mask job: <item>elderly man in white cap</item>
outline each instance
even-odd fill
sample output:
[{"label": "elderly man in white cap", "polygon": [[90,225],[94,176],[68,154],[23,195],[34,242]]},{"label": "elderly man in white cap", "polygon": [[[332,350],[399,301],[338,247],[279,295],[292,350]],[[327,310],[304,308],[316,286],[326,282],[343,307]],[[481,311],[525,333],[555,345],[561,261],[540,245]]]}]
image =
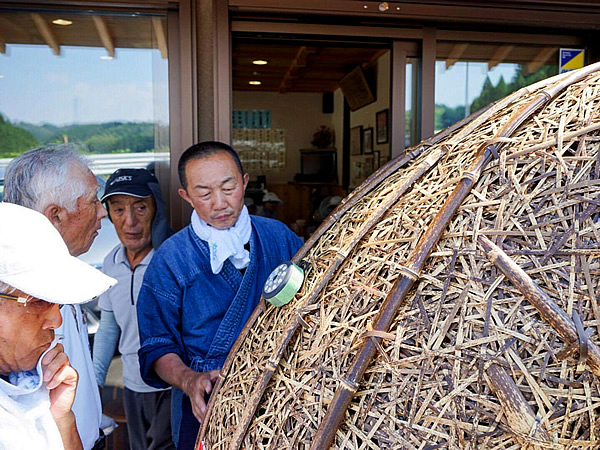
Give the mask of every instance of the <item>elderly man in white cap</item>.
[{"label": "elderly man in white cap", "polygon": [[[88,251],[101,226],[101,219],[108,214],[97,196],[98,182],[88,167],[87,162],[71,144],[45,146],[31,150],[15,158],[7,167],[5,175],[4,201],[27,207],[44,214],[59,232],[72,256],[79,256]],[[100,433],[102,413],[100,396],[96,383],[89,346],[87,325],[84,313],[79,305],[70,305],[61,310],[63,324],[58,332],[64,335],[64,347],[73,367],[78,371],[79,379],[73,410],[77,420],[77,427],[85,450],[94,450],[104,448],[104,438]]]},{"label": "elderly man in white cap", "polygon": [[0,202],[0,449],[82,449],[72,408],[77,384],[77,372],[69,365],[69,361],[54,331],[62,322],[59,310],[64,304],[78,304],[94,298],[112,286],[116,281],[70,255],[61,235],[43,215],[25,207]]}]

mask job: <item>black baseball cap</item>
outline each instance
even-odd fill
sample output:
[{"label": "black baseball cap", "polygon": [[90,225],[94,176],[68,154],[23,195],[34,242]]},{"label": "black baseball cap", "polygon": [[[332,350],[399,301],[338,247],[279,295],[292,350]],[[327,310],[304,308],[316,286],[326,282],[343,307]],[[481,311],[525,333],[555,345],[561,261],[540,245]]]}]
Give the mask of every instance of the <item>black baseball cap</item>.
[{"label": "black baseball cap", "polygon": [[145,169],[118,169],[110,176],[106,183],[104,194],[101,199],[102,203],[110,196],[119,194],[128,195],[140,198],[144,198],[154,196],[149,184],[159,182],[153,173]]}]

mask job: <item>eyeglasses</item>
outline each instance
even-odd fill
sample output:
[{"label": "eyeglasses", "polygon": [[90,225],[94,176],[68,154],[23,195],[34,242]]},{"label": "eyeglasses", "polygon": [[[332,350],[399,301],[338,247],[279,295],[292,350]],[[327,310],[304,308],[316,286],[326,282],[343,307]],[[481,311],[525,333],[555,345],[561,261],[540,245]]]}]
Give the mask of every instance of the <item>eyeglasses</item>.
[{"label": "eyeglasses", "polygon": [[[4,294],[0,294],[0,299],[4,299],[9,300],[16,301],[24,306],[26,313],[39,315],[44,313],[51,309],[55,304],[44,300],[38,299],[32,296],[27,296],[23,297]],[[59,304],[59,310],[65,305]]]}]

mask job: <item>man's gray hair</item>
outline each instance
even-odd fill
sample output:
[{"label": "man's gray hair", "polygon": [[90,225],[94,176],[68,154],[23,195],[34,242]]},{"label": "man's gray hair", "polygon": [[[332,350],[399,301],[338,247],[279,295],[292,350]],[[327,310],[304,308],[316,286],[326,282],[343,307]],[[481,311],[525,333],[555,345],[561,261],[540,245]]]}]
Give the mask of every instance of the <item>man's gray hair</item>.
[{"label": "man's gray hair", "polygon": [[73,176],[73,169],[78,168],[85,172],[89,170],[88,162],[77,150],[72,144],[58,144],[39,147],[28,151],[14,159],[7,167],[5,173],[4,201],[24,206],[42,213],[47,206],[55,204],[72,212],[76,207],[78,198],[86,194],[89,188],[83,176]]}]

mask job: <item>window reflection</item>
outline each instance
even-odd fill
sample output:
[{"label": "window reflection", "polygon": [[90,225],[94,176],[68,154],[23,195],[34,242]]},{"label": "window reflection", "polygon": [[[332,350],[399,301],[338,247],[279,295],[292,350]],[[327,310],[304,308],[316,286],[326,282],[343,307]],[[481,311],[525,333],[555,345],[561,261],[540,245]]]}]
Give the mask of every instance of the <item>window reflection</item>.
[{"label": "window reflection", "polygon": [[[96,163],[96,155],[134,153],[147,154],[136,163],[130,158],[126,164],[144,166],[156,159],[168,159],[162,155],[169,151],[168,116],[168,64],[166,49],[164,18],[155,17],[64,14],[25,12],[1,12],[0,17],[6,42],[5,54],[0,56],[0,158],[11,158],[31,148],[48,143],[71,142],[82,145]],[[113,169],[98,162],[95,166],[100,175],[109,174]],[[55,25],[56,19],[60,19],[68,25]]]},{"label": "window reflection", "polygon": [[435,86],[435,132],[439,131],[447,127],[489,104],[506,96],[522,87],[558,73],[557,59],[558,55],[558,47],[548,47],[470,44],[445,42],[440,44],[436,63]]}]

